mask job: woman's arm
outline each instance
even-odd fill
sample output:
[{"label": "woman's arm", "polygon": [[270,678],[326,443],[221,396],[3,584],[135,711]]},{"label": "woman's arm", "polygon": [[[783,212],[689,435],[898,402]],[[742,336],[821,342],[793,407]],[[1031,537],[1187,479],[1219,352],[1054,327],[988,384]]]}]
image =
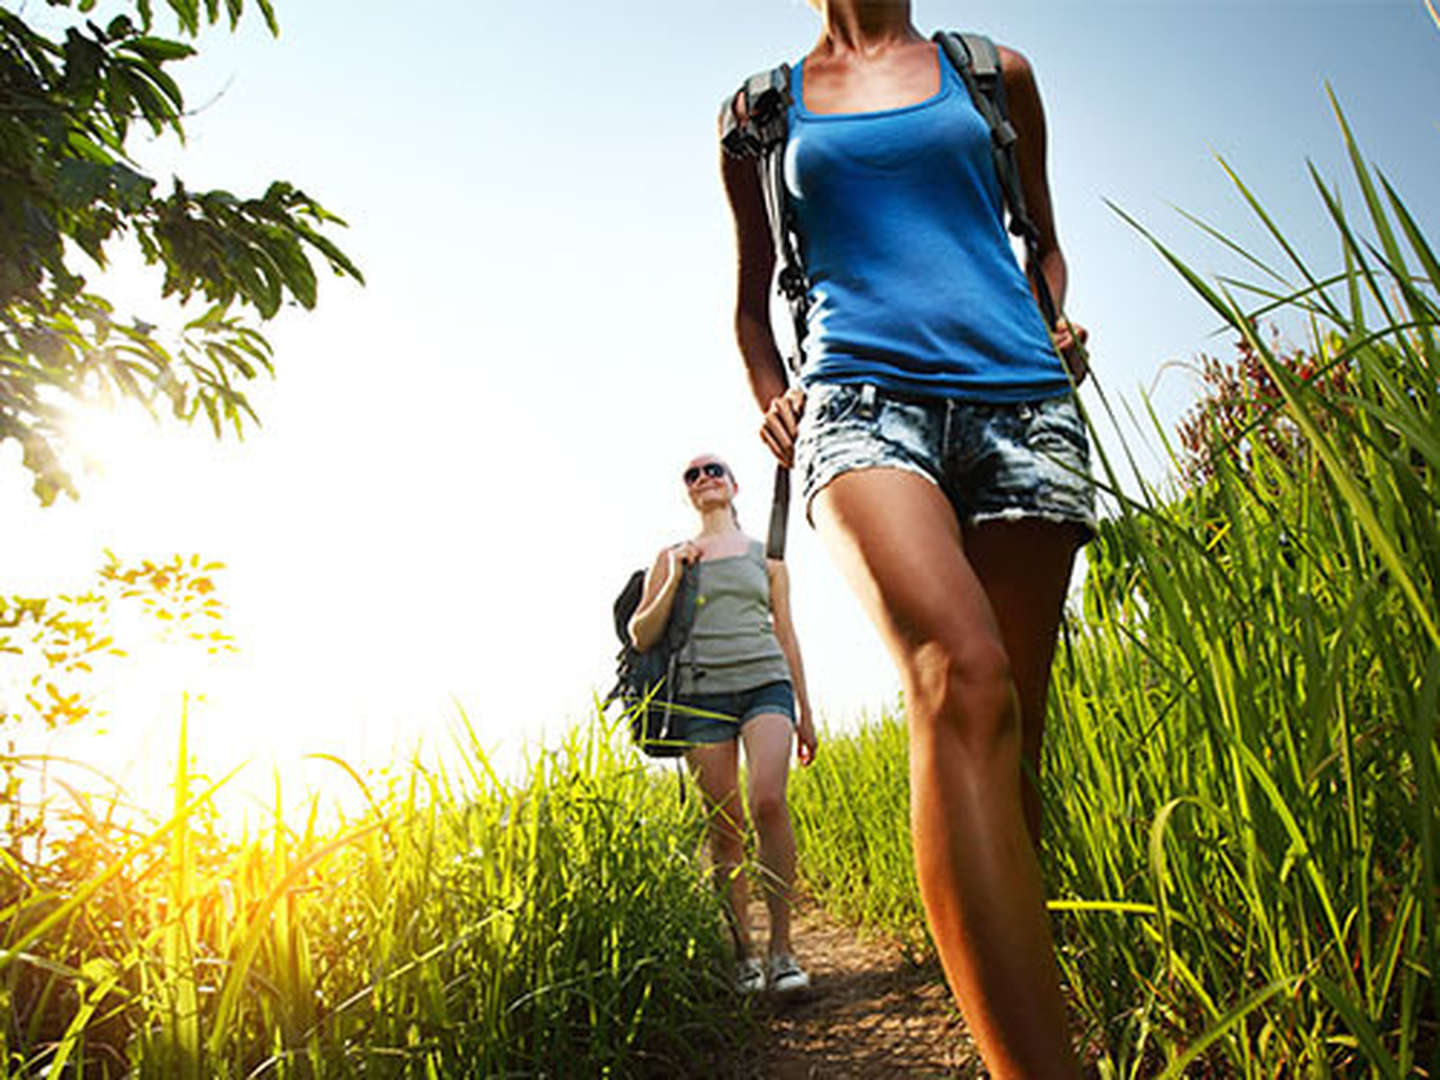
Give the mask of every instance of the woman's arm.
[{"label": "woman's arm", "polygon": [[[1047,174],[1047,136],[1044,112],[1032,67],[1023,55],[1009,48],[1000,47],[1001,66],[1010,118],[1018,137],[1016,145],[1017,162],[1025,204],[1037,232],[1038,243],[1034,261],[1025,267],[1035,289],[1035,278],[1042,274],[1059,311],[1063,311],[1068,279],[1067,266],[1058,240]],[[1072,325],[1062,318],[1055,329],[1056,345],[1078,383],[1085,375],[1083,344],[1088,334],[1082,327]]]},{"label": "woman's arm", "polygon": [[782,560],[766,559],[770,588],[772,621],[777,640],[790,668],[798,715],[797,720],[798,755],[802,765],[808,765],[814,758],[818,742],[812,717],[801,653],[791,616],[787,565]]},{"label": "woman's arm", "polygon": [[664,633],[682,576],[682,568],[699,558],[699,550],[690,540],[661,550],[646,577],[642,599],[628,625],[628,632],[635,647],[643,652],[657,643]]},{"label": "woman's arm", "polygon": [[775,254],[756,161],[722,154],[721,172],[736,231],[737,280],[735,330],[753,396],[766,418],[760,434],[777,458],[788,467],[793,461],[793,445],[803,396],[797,388],[787,393],[783,359],[776,344],[770,322],[770,294],[775,266]]}]

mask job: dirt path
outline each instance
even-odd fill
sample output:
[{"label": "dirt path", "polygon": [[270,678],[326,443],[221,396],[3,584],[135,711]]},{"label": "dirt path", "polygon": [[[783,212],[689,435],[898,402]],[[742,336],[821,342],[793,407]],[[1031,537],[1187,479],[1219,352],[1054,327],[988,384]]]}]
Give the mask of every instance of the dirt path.
[{"label": "dirt path", "polygon": [[[884,1080],[891,1078],[965,1078],[983,1075],[956,1010],[952,1007],[938,965],[915,966],[893,943],[859,940],[853,931],[835,922],[814,904],[804,903],[797,909],[794,933],[797,957],[813,977],[810,991],[783,998],[765,995],[755,1004],[759,1033],[756,1044],[737,1052],[736,1061],[726,1063],[720,1074],[734,1080]],[[751,923],[757,943],[765,940],[763,907],[753,907]]]}]

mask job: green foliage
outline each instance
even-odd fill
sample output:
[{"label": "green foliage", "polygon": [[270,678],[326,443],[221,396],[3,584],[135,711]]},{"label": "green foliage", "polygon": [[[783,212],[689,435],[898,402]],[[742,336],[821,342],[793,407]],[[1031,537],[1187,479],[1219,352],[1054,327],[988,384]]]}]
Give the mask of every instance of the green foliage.
[{"label": "green foliage", "polygon": [[746,1016],[730,985],[731,950],[716,897],[695,862],[705,832],[695,799],[681,806],[667,777],[649,774],[623,739],[597,721],[542,757],[514,784],[497,779],[467,726],[450,768],[409,765],[365,780],[340,759],[326,759],[363,792],[368,810],[323,828],[314,797],[296,821],[285,810],[279,780],[268,828],[230,840],[216,830],[211,799],[218,787],[191,776],[182,724],[171,818],[140,828],[95,813],[41,866],[0,868],[6,888],[0,900],[0,989],[10,1066],[23,1075],[179,1077],[702,1076],[724,1046],[746,1030]]},{"label": "green foliage", "polygon": [[[271,370],[271,348],[251,322],[271,319],[287,300],[313,308],[317,287],[313,258],[340,275],[361,279],[360,271],[321,229],[343,222],[289,182],[276,180],[258,197],[241,198],[223,190],[191,191],[178,177],[164,194],[126,149],[135,126],[184,139],[185,100],[169,68],[195,53],[190,43],[156,35],[150,0],[139,0],[103,24],[79,19],[58,38],[39,33],[18,13],[0,8],[0,383],[0,441],[18,439],[38,497],[48,505],[60,491],[76,492],[59,454],[64,401],[94,395],[161,403],[182,422],[204,414],[217,436],[227,427],[239,434],[253,411],[238,384]],[[148,264],[163,271],[162,296],[205,304],[170,341],[143,319],[118,319],[111,303],[89,291],[78,261],[82,256],[103,270],[113,245],[129,235]],[[243,0],[167,0],[182,36],[192,39],[223,16],[233,28],[244,11]],[[272,33],[278,30],[269,0],[258,5]],[[95,0],[80,0],[75,9],[88,16],[98,7]]]},{"label": "green foliage", "polygon": [[0,655],[6,656],[5,679],[0,680],[0,725],[38,723],[51,728],[80,721],[91,715],[94,703],[87,683],[96,663],[107,657],[125,657],[125,641],[117,641],[116,624],[133,608],[164,638],[179,637],[212,654],[234,650],[233,638],[222,627],[224,607],[216,592],[214,576],[224,565],[202,561],[198,555],[176,555],[161,564],[147,559],[129,566],[110,553],[86,592],[48,597],[0,596]]},{"label": "green foliage", "polygon": [[[146,560],[129,566],[110,554],[91,588],[82,593],[41,598],[0,597],[0,732],[9,738],[0,756],[0,815],[0,840],[12,871],[24,880],[59,872],[61,879],[88,880],[97,848],[89,838],[103,832],[90,800],[83,797],[73,809],[59,809],[47,804],[46,789],[66,782],[50,775],[50,758],[16,748],[40,732],[92,720],[98,711],[94,686],[104,668],[112,669],[147,638],[211,654],[234,651],[234,641],[222,626],[224,607],[216,592],[214,576],[222,565],[177,555],[162,563]],[[71,857],[83,850],[81,870],[71,864]],[[53,847],[56,835],[67,838],[59,848]]]},{"label": "green foliage", "polygon": [[915,876],[909,828],[908,746],[904,722],[888,711],[875,719],[866,719],[855,731],[839,736],[826,731],[821,739],[824,750],[809,768],[795,772],[790,781],[788,797],[805,886],[814,895],[822,898],[827,911],[855,924],[883,930],[918,960],[933,951],[926,929]]}]

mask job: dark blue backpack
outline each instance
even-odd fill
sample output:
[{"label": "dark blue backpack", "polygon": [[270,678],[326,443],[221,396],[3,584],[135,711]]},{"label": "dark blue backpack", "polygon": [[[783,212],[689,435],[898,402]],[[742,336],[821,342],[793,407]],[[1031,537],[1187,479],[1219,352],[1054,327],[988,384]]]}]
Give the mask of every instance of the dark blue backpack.
[{"label": "dark blue backpack", "polygon": [[646,571],[637,569],[630,577],[613,603],[614,627],[622,645],[616,659],[617,682],[605,699],[604,708],[620,700],[634,740],[644,754],[654,757],[679,757],[687,749],[686,736],[687,723],[684,710],[674,704],[680,654],[688,641],[695,614],[698,591],[698,567],[692,564],[685,566],[666,629],[657,643],[643,652],[636,648],[629,634],[629,623],[642,599]]}]

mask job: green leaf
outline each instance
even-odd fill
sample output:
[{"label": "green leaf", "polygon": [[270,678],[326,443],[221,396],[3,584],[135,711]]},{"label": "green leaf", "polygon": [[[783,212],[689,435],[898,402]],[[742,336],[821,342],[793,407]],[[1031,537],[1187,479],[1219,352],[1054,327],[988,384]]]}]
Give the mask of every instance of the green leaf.
[{"label": "green leaf", "polygon": [[1326,91],[1342,130],[1352,167],[1381,243],[1392,264],[1403,267],[1403,257],[1373,184],[1368,167],[1362,157],[1353,133],[1332,89],[1327,82]]},{"label": "green leaf", "polygon": [[68,158],[62,162],[55,176],[55,195],[61,204],[72,210],[78,210],[88,206],[106,192],[111,182],[110,168],[106,165],[78,158]]},{"label": "green leaf", "polygon": [[168,5],[177,17],[184,32],[192,36],[198,35],[200,12],[198,0],[167,0]]},{"label": "green leaf", "polygon": [[133,53],[154,65],[187,58],[196,54],[196,50],[188,44],[170,39],[148,36],[143,36],[126,41],[118,47],[120,51]]},{"label": "green leaf", "polygon": [[1309,980],[1342,1018],[1364,1052],[1370,1068],[1376,1070],[1384,1080],[1399,1080],[1399,1071],[1393,1058],[1383,1047],[1373,1024],[1352,999],[1330,980],[1320,975],[1314,975]]},{"label": "green leaf", "polygon": [[1339,319],[1339,312],[1329,301],[1328,295],[1320,288],[1316,276],[1310,270],[1258,199],[1223,158],[1217,158],[1220,165],[1270,235],[1316,292],[1321,301],[1334,318]]}]

